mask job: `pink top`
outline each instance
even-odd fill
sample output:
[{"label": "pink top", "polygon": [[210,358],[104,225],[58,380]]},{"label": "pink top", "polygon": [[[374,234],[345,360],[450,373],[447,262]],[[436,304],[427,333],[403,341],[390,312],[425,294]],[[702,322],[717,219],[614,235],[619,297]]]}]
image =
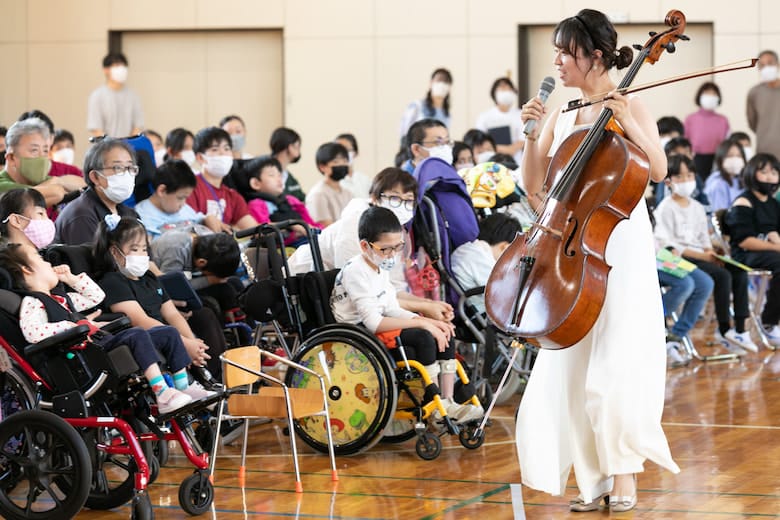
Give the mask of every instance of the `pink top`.
[{"label": "pink top", "polygon": [[[268,205],[265,200],[259,198],[251,200],[248,204],[248,210],[250,215],[254,217],[257,222],[261,224],[266,223],[271,223],[270,215]],[[321,229],[323,227],[312,219],[304,203],[295,197],[287,194],[286,198],[292,210],[297,213],[304,222],[313,228]],[[290,237],[286,242],[294,242],[294,237]]]},{"label": "pink top", "polygon": [[684,122],[685,136],[691,141],[693,154],[714,154],[719,144],[728,137],[730,130],[728,120],[726,117],[713,111],[702,109],[687,116]]}]

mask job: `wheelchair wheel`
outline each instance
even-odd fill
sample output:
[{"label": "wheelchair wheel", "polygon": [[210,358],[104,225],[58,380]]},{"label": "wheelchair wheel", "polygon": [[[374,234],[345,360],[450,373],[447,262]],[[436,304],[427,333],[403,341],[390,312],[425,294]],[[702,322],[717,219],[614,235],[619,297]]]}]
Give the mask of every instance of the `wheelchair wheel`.
[{"label": "wheelchair wheel", "polygon": [[0,410],[0,419],[5,418],[19,411],[35,409],[35,398],[31,383],[25,376],[16,366],[12,366],[8,371],[0,373],[0,401],[1,405]]},{"label": "wheelchair wheel", "polygon": [[205,473],[197,471],[185,479],[180,486],[178,496],[180,505],[184,511],[191,515],[196,516],[206,512],[211,506],[214,496],[214,489],[212,484]]},{"label": "wheelchair wheel", "polygon": [[428,432],[417,438],[418,439],[415,446],[415,450],[419,457],[425,460],[432,460],[436,458],[440,455],[442,447],[441,440],[437,435]]},{"label": "wheelchair wheel", "polygon": [[0,425],[0,516],[7,519],[30,520],[53,518],[72,518],[81,510],[88,496],[91,476],[89,455],[86,446],[76,430],[61,418],[49,412],[32,410],[22,411],[4,419]]},{"label": "wheelchair wheel", "polygon": [[[396,383],[393,363],[380,343],[366,332],[356,327],[337,325],[322,328],[304,342],[293,360],[323,376],[325,380],[335,451],[339,455],[355,454],[368,449],[378,442],[387,423],[396,409]],[[324,453],[328,450],[326,429],[323,416],[312,416],[295,421],[296,432],[306,443],[316,450]],[[319,389],[319,380],[290,367],[287,372],[286,381],[290,387]]]}]

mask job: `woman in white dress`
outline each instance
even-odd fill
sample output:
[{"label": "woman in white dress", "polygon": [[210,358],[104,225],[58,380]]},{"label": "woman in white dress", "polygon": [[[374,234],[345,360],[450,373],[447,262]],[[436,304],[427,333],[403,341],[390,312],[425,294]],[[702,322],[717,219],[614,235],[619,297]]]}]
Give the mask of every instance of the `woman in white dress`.
[{"label": "woman in white dress", "polygon": [[[563,495],[572,465],[580,494],[569,504],[572,511],[598,511],[603,498],[613,512],[627,511],[636,507],[636,474],[643,470],[644,461],[648,459],[675,473],[680,470],[673,460],[660,423],[664,401],[666,359],[663,314],[656,270],[652,231],[645,202],[640,202],[631,214],[615,228],[607,244],[606,258],[611,267],[605,301],[598,319],[584,339],[568,349],[541,351],[519,409],[517,424],[517,443],[523,481],[526,485],[556,495]],[[666,159],[660,146],[655,120],[637,96],[623,96],[613,92],[616,86],[608,70],[629,66],[633,55],[629,46],[618,49],[615,29],[603,13],[587,8],[559,23],[554,32],[554,65],[564,86],[579,88],[584,99],[610,91],[613,98],[602,105],[612,110],[626,137],[644,151],[648,158],[651,179],[660,183],[666,175]],[[529,193],[542,194],[549,161],[563,140],[577,128],[592,125],[602,108],[601,103],[566,113],[554,110],[539,133],[539,123],[526,142],[522,172]],[[538,97],[523,105],[522,121],[542,120],[547,111]]]}]

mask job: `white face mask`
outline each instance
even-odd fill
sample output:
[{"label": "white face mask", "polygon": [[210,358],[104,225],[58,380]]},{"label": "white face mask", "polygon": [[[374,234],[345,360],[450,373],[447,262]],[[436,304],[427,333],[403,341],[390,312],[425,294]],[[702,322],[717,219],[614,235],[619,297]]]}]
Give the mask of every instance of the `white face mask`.
[{"label": "white face mask", "polygon": [[723,163],[723,168],[728,174],[732,175],[739,175],[745,165],[744,161],[741,157],[735,156],[724,158]]},{"label": "white face mask", "polygon": [[514,105],[517,99],[517,94],[510,90],[500,90],[495,92],[496,103],[499,105],[508,107]]},{"label": "white face mask", "polygon": [[180,158],[189,165],[190,165],[194,164],[195,160],[195,154],[193,150],[182,150],[180,153]]},{"label": "white face mask", "polygon": [[429,154],[429,157],[435,157],[439,158],[443,160],[448,164],[452,164],[452,146],[446,145],[440,145],[431,148],[423,147]]},{"label": "white face mask", "polygon": [[372,253],[372,262],[376,265],[381,269],[387,271],[392,270],[396,263],[398,254],[395,254],[389,258],[379,255]]},{"label": "white face mask", "polygon": [[156,166],[162,165],[164,161],[164,157],[167,152],[165,148],[162,148],[154,152],[155,162]]},{"label": "white face mask", "polygon": [[696,188],[696,184],[695,180],[693,181],[688,181],[680,183],[671,183],[673,193],[684,198],[688,198],[692,195]]},{"label": "white face mask", "polygon": [[125,255],[125,266],[119,270],[124,274],[140,278],[148,271],[150,260],[148,255]]},{"label": "white face mask", "polygon": [[476,165],[473,163],[463,163],[459,165],[456,165],[456,169],[461,170],[470,169],[474,167]]},{"label": "white face mask", "polygon": [[476,162],[477,164],[481,164],[487,162],[489,162],[491,158],[495,155],[495,152],[490,150],[480,152],[476,158]]},{"label": "white face mask", "polygon": [[753,156],[754,155],[752,147],[746,146],[742,148],[745,155],[746,160],[749,161]]},{"label": "white face mask", "polygon": [[440,81],[432,82],[431,89],[431,95],[434,97],[446,97],[449,93],[450,89],[450,85],[448,83]]},{"label": "white face mask", "polygon": [[662,150],[666,145],[672,138],[673,137],[668,136],[663,136],[661,137],[660,138],[660,143]]},{"label": "white face mask", "polygon": [[392,207],[389,201],[383,199],[379,206],[388,209],[393,212],[398,219],[401,225],[404,225],[410,221],[413,217],[415,211],[407,209],[403,204],[397,207]]},{"label": "white face mask", "polygon": [[350,165],[353,163],[355,156],[355,152],[353,151],[348,151],[348,161]]},{"label": "white face mask", "polygon": [[719,104],[720,100],[717,95],[707,94],[702,94],[699,98],[699,103],[701,107],[706,110],[715,110]]},{"label": "white face mask", "polygon": [[774,65],[767,65],[759,70],[760,77],[762,82],[769,82],[773,81],[777,79],[778,73],[778,66]]},{"label": "white face mask", "polygon": [[52,152],[52,160],[58,162],[70,165],[73,165],[75,157],[75,152],[73,148],[63,148],[56,151]]},{"label": "white face mask", "polygon": [[100,187],[108,199],[117,204],[121,203],[127,199],[132,195],[135,185],[135,177],[127,173],[122,174],[116,174],[106,177],[105,176],[108,186],[105,188]]},{"label": "white face mask", "polygon": [[206,156],[206,169],[208,173],[216,177],[225,177],[229,172],[233,163],[233,156],[225,156],[219,155],[217,156]]},{"label": "white face mask", "polygon": [[128,75],[128,68],[123,65],[115,65],[110,68],[110,78],[114,81],[121,84],[125,83],[127,79]]}]

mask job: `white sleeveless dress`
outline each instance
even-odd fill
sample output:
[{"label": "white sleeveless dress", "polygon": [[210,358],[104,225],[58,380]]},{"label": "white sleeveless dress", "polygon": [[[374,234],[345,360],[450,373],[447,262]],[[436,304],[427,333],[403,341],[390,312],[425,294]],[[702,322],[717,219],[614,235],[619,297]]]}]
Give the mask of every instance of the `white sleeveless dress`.
[{"label": "white sleeveless dress", "polygon": [[[580,342],[569,348],[560,350],[542,350],[537,359],[521,403],[517,419],[516,438],[523,484],[554,495],[563,495],[572,465],[582,499],[587,502],[612,489],[612,475],[642,472],[644,460],[648,459],[675,473],[680,472],[672,457],[660,423],[664,405],[666,360],[663,312],[656,267],[652,230],[644,200],[614,230],[607,244],[606,259],[611,266],[604,306],[592,329]],[[560,113],[555,128],[551,155],[575,128],[577,112]]]}]

